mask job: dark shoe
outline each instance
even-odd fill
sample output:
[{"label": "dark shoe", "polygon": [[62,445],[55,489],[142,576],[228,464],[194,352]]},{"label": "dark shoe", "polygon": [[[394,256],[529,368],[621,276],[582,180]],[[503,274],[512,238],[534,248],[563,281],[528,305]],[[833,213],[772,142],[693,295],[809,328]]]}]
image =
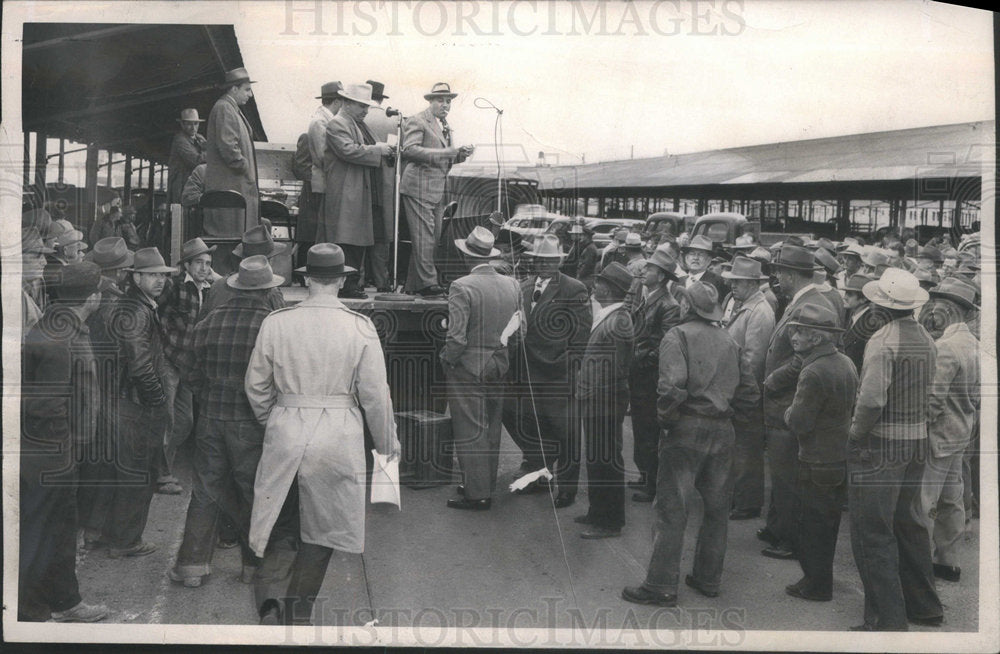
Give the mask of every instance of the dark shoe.
[{"label": "dark shoe", "polygon": [[141,541],[133,546],[125,548],[115,548],[109,547],[107,554],[108,558],[116,559],[124,557],[139,557],[149,555],[157,550],[157,546],[153,544]]},{"label": "dark shoe", "polygon": [[582,514],[574,518],[574,522],[578,524],[588,525],[592,524],[592,521],[588,514]]},{"label": "dark shoe", "polygon": [[699,581],[689,574],[685,578],[685,584],[689,587],[695,590],[704,596],[710,598],[718,597],[719,593],[716,591],[706,589]]},{"label": "dark shoe", "polygon": [[259,625],[280,625],[283,623],[280,605],[277,601],[273,600],[266,600],[261,608]]},{"label": "dark shoe", "polygon": [[767,527],[763,527],[756,531],[756,535],[757,539],[768,543],[773,546],[778,544],[779,540],[777,536],[772,533]]},{"label": "dark shoe", "polygon": [[417,295],[424,297],[436,297],[441,296],[445,294],[445,289],[440,286],[436,285],[431,285],[433,286],[426,287],[417,291]]},{"label": "dark shoe", "polygon": [[936,617],[921,618],[908,617],[908,621],[919,626],[932,627],[940,627],[943,623],[943,616],[934,616]]},{"label": "dark shoe", "polygon": [[649,590],[642,586],[636,587],[627,587],[622,590],[621,595],[622,599],[632,603],[668,607],[676,607],[677,595],[663,594],[654,592]]},{"label": "dark shoe", "polygon": [[938,564],[933,564],[933,572],[935,577],[952,582],[960,582],[961,568],[958,566],[949,566]]},{"label": "dark shoe", "polygon": [[168,576],[170,580],[177,583],[181,583],[186,587],[193,588],[201,586],[203,580],[202,576],[196,576],[184,577],[171,568],[168,572]]},{"label": "dark shoe", "polygon": [[463,485],[457,485],[456,490],[457,494],[463,496],[464,498],[465,492],[465,486]]},{"label": "dark shoe", "polygon": [[799,585],[799,584],[787,585],[785,591],[789,596],[811,601],[819,601],[823,602],[832,600],[832,592],[827,594],[820,594],[814,593]]},{"label": "dark shoe", "polygon": [[849,629],[850,631],[861,632],[874,632],[878,630],[875,626],[868,623],[864,623],[860,625],[851,626]]},{"label": "dark shoe", "polygon": [[562,492],[557,495],[554,501],[554,505],[556,509],[569,507],[575,503],[575,494]]},{"label": "dark shoe", "polygon": [[729,512],[729,520],[746,520],[759,518],[761,513],[760,509],[735,509]]},{"label": "dark shoe", "polygon": [[482,511],[489,510],[491,507],[491,499],[487,498],[485,499],[473,500],[462,498],[464,499],[452,499],[447,501],[447,507],[455,509]]},{"label": "dark shoe", "polygon": [[367,299],[368,295],[363,290],[357,289],[341,289],[338,294],[338,297],[342,299]]},{"label": "dark shoe", "polygon": [[169,495],[179,495],[183,493],[183,488],[177,482],[168,482],[159,485],[155,493]]},{"label": "dark shoe", "polygon": [[649,503],[654,501],[656,495],[651,494],[647,491],[639,491],[632,494],[632,501],[640,503]]},{"label": "dark shoe", "polygon": [[71,608],[65,611],[57,612],[55,611],[51,612],[52,621],[65,623],[72,622],[85,622],[83,623],[96,622],[102,620],[108,615],[108,608],[104,605],[88,605],[81,601]]},{"label": "dark shoe", "polygon": [[621,533],[621,529],[609,529],[593,525],[579,534],[582,539],[599,539],[620,537]]},{"label": "dark shoe", "polygon": [[548,482],[545,480],[539,479],[522,489],[515,490],[513,494],[522,495],[527,495],[548,492]]},{"label": "dark shoe", "polygon": [[389,293],[393,291],[392,287],[391,287],[385,286],[387,287],[377,287],[376,290],[377,293]]},{"label": "dark shoe", "polygon": [[760,551],[765,557],[784,560],[790,560],[797,558],[796,552],[782,545],[773,545]]}]

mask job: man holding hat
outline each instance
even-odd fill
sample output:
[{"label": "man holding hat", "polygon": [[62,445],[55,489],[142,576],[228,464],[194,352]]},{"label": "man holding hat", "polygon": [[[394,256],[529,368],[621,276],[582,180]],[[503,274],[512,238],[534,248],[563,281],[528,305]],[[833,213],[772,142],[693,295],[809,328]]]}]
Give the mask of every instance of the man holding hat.
[{"label": "man holding hat", "polygon": [[681,248],[683,258],[687,273],[685,280],[685,286],[689,288],[694,282],[699,281],[712,284],[716,288],[720,303],[728,294],[729,290],[724,280],[718,275],[708,270],[715,251],[713,243],[710,239],[703,235],[698,235],[691,239],[689,243]]},{"label": "man holding hat", "polygon": [[266,256],[257,255],[243,258],[238,271],[227,277],[226,282],[236,295],[192,328],[191,346],[185,353],[186,383],[199,401],[199,414],[193,463],[194,479],[184,530],[184,537],[174,566],[169,573],[170,578],[189,587],[199,586],[204,576],[209,574],[220,513],[224,513],[239,535],[244,567],[243,581],[250,582],[249,570],[257,567],[257,561],[247,545],[256,471],[261,455],[265,429],[257,420],[246,397],[243,383],[261,324],[272,311],[266,292],[279,286],[284,280],[273,272]]},{"label": "man holding hat", "polygon": [[589,291],[593,288],[594,276],[599,258],[599,254],[596,247],[593,243],[593,230],[579,222],[574,222],[567,231],[573,243],[562,266],[560,271],[584,284]]},{"label": "man holding hat", "polygon": [[933,569],[936,577],[955,582],[960,580],[961,569],[957,564],[957,548],[965,529],[965,510],[963,498],[963,456],[973,439],[980,402],[979,342],[966,325],[971,313],[980,309],[975,303],[976,288],[958,278],[947,278],[929,292],[936,302],[934,309],[944,327],[943,334],[936,340],[937,356],[935,373],[928,400],[928,434],[929,456],[923,477],[920,498],[920,515],[933,538]]},{"label": "man holding hat", "polygon": [[324,161],[326,150],[326,129],[328,124],[339,111],[343,102],[338,92],[344,87],[339,81],[331,81],[321,85],[321,95],[316,97],[321,103],[312,116],[308,125],[306,136],[308,147],[310,173],[308,179],[309,195],[300,199],[300,212],[296,227],[296,240],[299,244],[299,259],[304,264],[308,249],[315,243],[318,226],[322,221],[325,189]]},{"label": "man holding hat", "polygon": [[[268,229],[261,224],[250,229],[243,234],[241,241],[232,251],[232,258],[237,262],[246,257],[257,255],[262,255],[270,259],[285,252],[287,245],[283,243],[278,243],[274,241]],[[220,277],[213,284],[207,295],[202,297],[202,304],[198,317],[199,322],[214,309],[226,303],[235,293],[232,288],[227,282],[227,277]],[[267,301],[273,310],[285,307],[284,297],[279,288],[270,288],[266,294]]]},{"label": "man holding hat", "polygon": [[568,506],[575,502],[580,462],[579,416],[574,402],[571,384],[588,338],[592,319],[588,291],[582,283],[558,271],[563,255],[558,235],[544,234],[535,239],[533,248],[524,254],[531,273],[520,284],[521,305],[523,312],[523,328],[511,343],[511,371],[526,370],[527,378],[513,379],[515,392],[504,400],[503,422],[524,453],[531,471],[546,467],[553,472],[559,489],[555,501],[556,508]]},{"label": "man holding hat", "polygon": [[[356,271],[346,265],[343,251],[336,244],[320,243],[310,249],[305,267],[297,270],[308,279],[309,296],[296,306],[273,312],[262,322],[245,376],[244,389],[252,411],[265,430],[264,443],[255,479],[248,545],[257,556],[265,557],[255,576],[255,594],[262,623],[309,624],[314,600],[320,588],[333,550],[353,554],[364,552],[366,475],[364,427],[369,427],[377,452],[395,459],[399,450],[383,352],[376,329],[368,317],[348,309],[337,296],[346,276]],[[286,593],[281,585],[291,575]]]},{"label": "man holding hat", "polygon": [[452,131],[447,119],[452,99],[457,96],[446,82],[438,82],[423,98],[429,102],[429,107],[420,113],[405,120],[403,128],[403,139],[400,147],[403,169],[400,185],[401,201],[404,207],[412,242],[412,249],[406,283],[407,292],[428,296],[441,295],[445,290],[439,286],[438,273],[434,263],[434,251],[441,234],[444,207],[447,203],[445,196],[446,177],[452,165],[465,161],[475,151],[472,145],[454,146]]},{"label": "man holding hat", "polygon": [[829,601],[832,597],[834,556],[847,483],[847,432],[856,399],[858,377],[852,362],[835,347],[841,329],[839,317],[829,307],[804,303],[788,324],[793,349],[802,362],[794,397],[784,416],[785,423],[798,440],[798,492],[801,504],[797,538],[799,561],[804,576],[796,583],[786,587],[786,593],[794,597],[815,601]]},{"label": "man holding hat", "polygon": [[679,325],[668,331],[660,345],[657,414],[660,427],[664,430],[660,443],[653,550],[643,585],[623,588],[622,598],[629,602],[662,606],[675,606],[677,602],[681,556],[689,511],[696,489],[703,500],[704,511],[691,574],[685,576],[685,584],[704,596],[716,597],[719,593],[726,547],[729,508],[732,490],[732,464],[734,433],[731,419],[734,414],[746,412],[756,404],[758,395],[757,385],[735,342],[717,323],[722,314],[715,287],[705,282],[697,282],[686,289],[690,307]]},{"label": "man holding hat", "polygon": [[395,154],[395,148],[385,143],[377,143],[363,122],[370,107],[376,104],[372,99],[372,86],[367,84],[350,84],[340,92],[342,105],[338,113],[327,123],[324,162],[324,201],[321,220],[317,230],[316,241],[337,243],[343,249],[347,264],[360,272],[349,276],[341,292],[341,297],[362,299],[368,297],[364,292],[364,270],[366,250],[374,244],[376,226],[380,235],[384,237],[382,220],[381,167],[385,158]]},{"label": "man holding hat", "polygon": [[[680,307],[668,289],[669,282],[679,280],[676,276],[677,264],[666,249],[657,249],[648,260],[644,260],[644,269],[639,280],[641,284],[639,292],[634,295],[635,306],[631,311],[635,337],[629,382],[632,430],[633,434],[633,460],[641,476],[635,486],[639,490],[631,496],[634,502],[651,502],[656,494],[656,486],[660,429],[656,415],[656,388],[659,371],[659,348],[664,335],[680,322]],[[642,287],[647,292],[643,298]]]},{"label": "man holding hat", "polygon": [[187,180],[194,168],[198,165],[206,162],[207,139],[198,133],[199,125],[205,121],[200,119],[196,108],[187,108],[182,110],[177,121],[181,125],[181,130],[175,133],[171,145],[168,161],[168,179],[167,202],[171,204],[180,204],[183,190]]},{"label": "man holding hat", "polygon": [[497,272],[488,261],[499,256],[492,233],[484,227],[476,226],[467,238],[454,241],[470,272],[452,283],[448,295],[448,331],[440,357],[446,374],[456,453],[464,478],[464,485],[459,488],[462,498],[449,500],[446,506],[457,509],[488,510],[496,483],[503,403],[501,385],[509,366],[506,340],[501,337],[506,328],[511,325],[518,307],[521,290],[516,281]]},{"label": "man holding hat", "polygon": [[100,304],[100,270],[94,263],[78,262],[65,265],[57,276],[58,299],[48,306],[37,324],[26,334],[22,352],[19,534],[20,544],[18,598],[18,619],[22,621],[93,622],[103,619],[107,613],[107,607],[84,604],[80,596],[76,571],[76,469],[82,445],[93,440],[97,419],[98,393],[97,371],[85,321]]},{"label": "man holding hat", "polygon": [[623,302],[634,279],[621,263],[612,262],[596,276],[593,297],[602,307],[595,313],[577,380],[576,397],[581,403],[586,445],[589,507],[588,512],[575,518],[575,522],[588,526],[580,535],[585,539],[618,537],[625,522],[624,471],[622,432],[624,416],[629,400],[629,379],[634,347],[634,331],[632,319]]},{"label": "man holding hat", "polygon": [[207,132],[205,191],[227,190],[239,192],[246,202],[245,217],[243,211],[238,209],[215,209],[203,215],[203,230],[205,236],[229,237],[237,235],[259,222],[259,204],[258,175],[252,128],[240,108],[246,104],[252,96],[250,76],[244,67],[226,72],[223,85],[224,93],[212,108],[208,121]]},{"label": "man holding hat", "polygon": [[[729,281],[734,308],[726,325],[727,332],[741,349],[741,354],[759,387],[763,383],[766,352],[775,324],[775,316],[761,289],[761,281],[766,282],[767,276],[763,274],[760,261],[743,256],[735,256],[732,269],[721,275]],[[734,464],[734,491],[730,519],[742,520],[759,517],[764,502],[764,438],[763,405],[760,399],[748,413],[734,415],[733,422],[735,433]]]},{"label": "man holding hat", "polygon": [[891,267],[876,281],[867,282],[862,291],[869,300],[887,310],[893,320],[871,337],[865,351],[857,403],[849,434],[849,467],[851,483],[848,490],[852,548],[865,593],[864,623],[851,629],[866,631],[906,631],[908,621],[927,626],[939,626],[943,620],[942,607],[934,586],[930,535],[917,511],[927,456],[927,426],[928,396],[936,369],[936,347],[930,335],[914,320],[913,311],[928,301],[928,294],[911,273]]}]

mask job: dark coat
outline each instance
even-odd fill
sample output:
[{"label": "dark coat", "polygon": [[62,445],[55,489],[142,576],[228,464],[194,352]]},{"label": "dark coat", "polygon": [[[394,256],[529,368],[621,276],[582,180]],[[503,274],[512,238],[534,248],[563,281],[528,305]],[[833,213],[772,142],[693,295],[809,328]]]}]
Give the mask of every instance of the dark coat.
[{"label": "dark coat", "polygon": [[592,288],[599,256],[596,246],[591,242],[581,249],[578,243],[572,246],[560,269],[561,272],[582,282],[588,290]]},{"label": "dark coat", "polygon": [[843,351],[855,365],[856,370],[860,371],[863,363],[865,349],[870,337],[891,321],[891,317],[885,309],[870,302],[858,319],[851,324],[852,317],[848,318],[848,328],[843,336]]},{"label": "dark coat", "polygon": [[220,236],[240,236],[243,232],[259,223],[259,204],[258,173],[251,127],[234,100],[226,93],[214,104],[208,120],[206,158],[205,191],[222,190],[231,190],[239,192],[246,202],[246,217],[240,210],[214,210],[210,215],[206,215],[204,226],[206,234]]},{"label": "dark coat", "polygon": [[730,292],[729,286],[728,285],[724,278],[710,271],[706,270],[701,277],[699,281],[710,284],[715,287],[718,293],[718,301],[721,306]]},{"label": "dark coat", "polygon": [[578,399],[598,404],[603,407],[610,413],[615,405],[622,410],[629,401],[629,374],[633,355],[634,341],[634,329],[631,317],[623,306],[608,314],[595,328],[593,325],[586,347],[577,381],[576,395]]},{"label": "dark coat", "polygon": [[[656,390],[656,379],[659,373],[659,358],[660,344],[665,334],[673,327],[680,323],[680,306],[668,290],[661,287],[644,299],[639,300],[638,305],[632,312],[635,340],[632,364],[632,377],[633,385],[631,389],[632,395],[655,396]],[[635,388],[635,382],[641,380],[651,381],[646,388]]]},{"label": "dark coat", "polygon": [[317,227],[316,242],[325,242],[363,246],[374,245],[373,208],[373,199],[378,190],[373,184],[371,171],[381,165],[382,157],[376,145],[365,145],[361,130],[352,118],[341,112],[326,124],[326,147],[323,164],[325,184],[324,201],[321,218]]},{"label": "dark coat", "polygon": [[168,189],[167,202],[173,204],[180,204],[184,186],[193,169],[198,165],[205,162],[207,141],[205,137],[196,133],[193,138],[181,131],[174,134],[171,146],[168,162]]},{"label": "dark coat", "polygon": [[521,282],[520,287],[526,322],[514,356],[526,355],[532,382],[568,382],[570,378],[570,362],[581,357],[589,337],[592,318],[588,292],[582,283],[559,272],[547,285],[538,302],[532,309],[531,300],[535,285],[535,276],[530,276]]},{"label": "dark coat", "polygon": [[162,330],[158,314],[139,289],[132,286],[115,306],[110,331],[118,346],[119,362],[119,396],[134,403],[149,407],[162,407],[166,399],[163,383],[165,364],[162,343]]}]

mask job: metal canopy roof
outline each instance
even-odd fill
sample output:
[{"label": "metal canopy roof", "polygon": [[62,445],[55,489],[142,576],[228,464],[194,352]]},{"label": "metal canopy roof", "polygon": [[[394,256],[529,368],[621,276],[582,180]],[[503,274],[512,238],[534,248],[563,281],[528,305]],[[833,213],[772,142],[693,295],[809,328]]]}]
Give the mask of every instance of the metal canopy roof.
[{"label": "metal canopy roof", "polygon": [[[218,86],[227,70],[244,66],[233,25],[96,24],[90,23],[25,23],[23,35],[22,116],[23,130],[38,132],[52,138],[64,138],[163,163],[167,160],[172,134],[179,128],[175,120],[182,108],[194,107],[205,120],[222,91]],[[252,127],[254,140],[267,141],[255,102],[252,98],[242,109]]]}]

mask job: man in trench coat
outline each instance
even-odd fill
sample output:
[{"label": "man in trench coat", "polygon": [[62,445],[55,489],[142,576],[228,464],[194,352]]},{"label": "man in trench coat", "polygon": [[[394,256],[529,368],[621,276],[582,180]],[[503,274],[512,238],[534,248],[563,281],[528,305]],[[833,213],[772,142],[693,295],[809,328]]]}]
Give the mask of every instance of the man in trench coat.
[{"label": "man in trench coat", "polygon": [[[333,550],[359,555],[364,549],[366,470],[363,427],[367,423],[378,452],[395,458],[399,450],[382,349],[372,320],[345,307],[337,297],[346,275],[355,271],[344,264],[344,252],[335,244],[319,243],[309,250],[306,267],[296,270],[308,278],[309,296],[298,305],[273,312],[263,321],[245,377],[245,391],[256,418],[265,428],[264,445],[256,476],[249,539],[250,548],[264,559],[255,577],[255,593],[262,624],[291,623],[309,623],[314,598],[320,588]],[[291,574],[284,607],[277,587]]]}]

